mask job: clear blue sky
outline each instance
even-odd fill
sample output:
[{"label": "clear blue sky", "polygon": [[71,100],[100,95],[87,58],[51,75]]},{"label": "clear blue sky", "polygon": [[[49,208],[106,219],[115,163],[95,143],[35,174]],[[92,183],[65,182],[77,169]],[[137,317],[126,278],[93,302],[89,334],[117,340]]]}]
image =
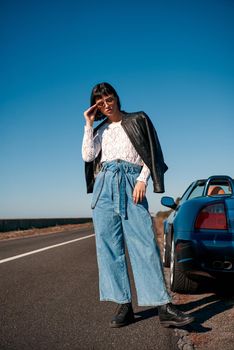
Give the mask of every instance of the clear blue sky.
[{"label": "clear blue sky", "polygon": [[[91,196],[86,194],[84,168],[81,153],[84,121],[83,112],[88,107],[91,89],[97,82],[106,81],[112,84],[120,95],[123,109],[127,111],[144,110],[151,118],[157,130],[169,170],[165,175],[166,195],[178,197],[193,180],[215,174],[227,174],[234,177],[233,151],[234,147],[234,1],[226,0],[97,1],[34,1],[2,0],[0,8],[1,55],[0,128],[0,218],[60,217],[79,217],[91,215],[90,206]],[[151,213],[164,208],[160,204],[161,195],[153,193],[151,180],[147,192]]]}]

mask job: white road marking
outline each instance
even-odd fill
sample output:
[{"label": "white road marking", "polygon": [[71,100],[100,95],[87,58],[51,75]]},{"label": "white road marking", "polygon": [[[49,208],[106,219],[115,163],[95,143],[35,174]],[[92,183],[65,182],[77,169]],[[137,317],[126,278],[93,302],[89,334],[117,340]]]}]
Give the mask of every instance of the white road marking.
[{"label": "white road marking", "polygon": [[76,241],[77,241],[89,238],[94,236],[94,234],[93,234],[83,237],[68,241],[54,245],[50,246],[35,250],[18,255],[11,257],[0,260],[0,263],[2,263],[17,259],[25,256],[37,253],[60,246],[67,244],[72,243]]}]

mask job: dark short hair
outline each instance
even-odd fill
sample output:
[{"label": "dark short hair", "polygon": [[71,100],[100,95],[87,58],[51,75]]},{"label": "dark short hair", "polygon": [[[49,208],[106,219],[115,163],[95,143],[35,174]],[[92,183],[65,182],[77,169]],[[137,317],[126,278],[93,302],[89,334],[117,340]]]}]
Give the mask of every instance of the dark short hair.
[{"label": "dark short hair", "polygon": [[[96,99],[101,98],[103,97],[101,96],[107,96],[111,94],[112,94],[116,97],[117,101],[117,105],[120,111],[121,109],[121,105],[119,97],[116,91],[109,83],[103,82],[94,86],[94,87],[92,90],[90,100],[90,106],[94,105],[96,103]],[[95,120],[101,120],[105,118],[105,115],[101,114],[99,110],[96,115]]]}]

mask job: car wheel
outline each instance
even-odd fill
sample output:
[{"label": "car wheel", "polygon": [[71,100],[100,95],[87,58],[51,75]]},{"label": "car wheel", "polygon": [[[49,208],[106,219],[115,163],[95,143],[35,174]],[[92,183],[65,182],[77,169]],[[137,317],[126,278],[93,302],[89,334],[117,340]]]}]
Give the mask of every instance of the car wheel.
[{"label": "car wheel", "polygon": [[168,233],[164,233],[163,256],[163,263],[165,267],[170,267],[171,253],[171,234],[169,231]]},{"label": "car wheel", "polygon": [[170,272],[170,283],[171,289],[173,292],[184,293],[184,294],[189,293],[193,293],[197,291],[198,287],[198,282],[192,280],[185,275],[179,268],[179,264],[178,264],[175,250],[175,246],[174,239],[172,239],[171,246],[171,251]]}]

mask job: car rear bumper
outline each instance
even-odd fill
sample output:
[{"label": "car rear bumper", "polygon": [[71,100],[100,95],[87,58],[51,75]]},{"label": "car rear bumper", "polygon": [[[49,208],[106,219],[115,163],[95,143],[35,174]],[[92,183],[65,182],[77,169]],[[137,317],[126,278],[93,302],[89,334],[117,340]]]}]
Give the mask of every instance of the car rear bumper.
[{"label": "car rear bumper", "polygon": [[215,245],[214,242],[208,241],[179,240],[178,240],[177,239],[175,246],[176,257],[178,264],[179,269],[188,275],[198,275],[208,277],[215,277],[221,274],[234,274],[234,248],[232,245],[233,242],[224,242]]}]

